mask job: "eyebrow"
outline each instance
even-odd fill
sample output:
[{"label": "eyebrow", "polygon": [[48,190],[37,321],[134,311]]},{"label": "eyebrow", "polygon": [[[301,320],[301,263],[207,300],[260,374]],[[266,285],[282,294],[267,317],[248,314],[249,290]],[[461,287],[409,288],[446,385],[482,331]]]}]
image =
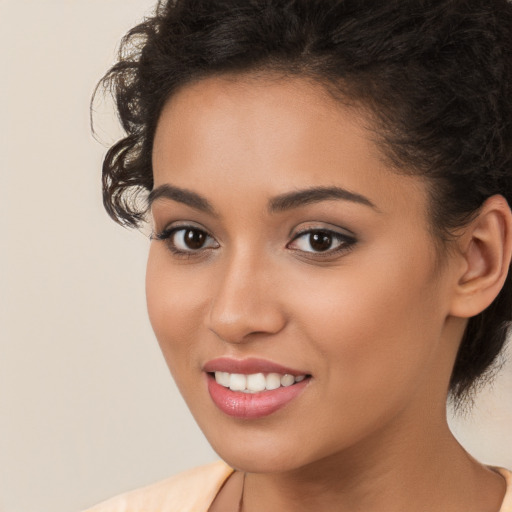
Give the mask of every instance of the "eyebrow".
[{"label": "eyebrow", "polygon": [[340,187],[334,186],[330,187],[315,187],[283,194],[272,199],[269,204],[269,212],[281,212],[310,204],[328,200],[344,200],[368,206],[378,211],[377,207],[365,196],[352,192]]},{"label": "eyebrow", "polygon": [[167,184],[164,184],[152,190],[147,199],[149,209],[155,201],[162,198],[169,199],[186,205],[198,210],[212,215],[216,215],[214,208],[208,200],[200,195],[192,191]]},{"label": "eyebrow", "polygon": [[[310,204],[330,200],[343,200],[365,205],[377,210],[376,206],[366,197],[337,186],[329,187],[315,187],[291,192],[279,195],[270,200],[268,208],[271,213],[282,212]],[[156,188],[149,193],[147,201],[149,209],[155,201],[162,198],[172,200],[186,205],[203,212],[213,215],[217,215],[214,208],[208,200],[195,192],[168,184],[164,184]]]}]

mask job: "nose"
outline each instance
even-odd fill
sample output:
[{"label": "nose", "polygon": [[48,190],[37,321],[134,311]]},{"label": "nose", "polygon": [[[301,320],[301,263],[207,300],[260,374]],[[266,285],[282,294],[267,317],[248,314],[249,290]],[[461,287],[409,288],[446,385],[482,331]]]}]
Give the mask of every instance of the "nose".
[{"label": "nose", "polygon": [[278,298],[278,286],[275,274],[270,267],[257,259],[254,255],[247,254],[244,256],[234,257],[224,263],[222,268],[216,276],[209,312],[207,319],[207,327],[226,343],[242,343],[246,342],[257,334],[266,335],[275,334],[282,330],[286,322],[286,317]]}]

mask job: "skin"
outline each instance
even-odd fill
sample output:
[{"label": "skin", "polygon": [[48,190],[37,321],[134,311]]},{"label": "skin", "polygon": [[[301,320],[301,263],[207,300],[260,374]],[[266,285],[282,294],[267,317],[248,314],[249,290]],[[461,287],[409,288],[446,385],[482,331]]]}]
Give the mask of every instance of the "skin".
[{"label": "skin", "polygon": [[[152,239],[147,270],[147,300],[150,319],[169,368],[194,417],[217,453],[232,466],[246,473],[243,511],[359,510],[384,512],[418,510],[418,503],[426,503],[429,511],[498,512],[505,490],[503,478],[471,459],[455,440],[447,427],[445,407],[449,378],[467,318],[499,292],[510,251],[508,207],[500,197],[492,198],[478,221],[460,236],[454,249],[439,253],[427,216],[428,186],[420,177],[401,176],[390,169],[364,126],[369,122],[365,115],[338,104],[318,86],[299,79],[245,76],[207,78],[182,89],[167,102],[158,124],[153,151],[155,190],[166,184],[197,193],[211,204],[214,214],[169,198],[156,198],[151,207],[156,236],[169,226],[192,225],[211,236],[205,247],[179,256],[170,251],[170,240]],[[254,420],[235,419],[218,410],[208,394],[203,364],[220,356],[264,358],[313,376],[301,395],[272,415]],[[270,213],[268,205],[276,196],[317,186],[337,186],[364,197],[374,206],[344,199],[328,199]],[[300,229],[330,229],[357,240],[339,253],[314,253],[307,236],[293,240]],[[234,473],[210,510],[237,510],[243,473]],[[474,233],[490,234],[496,245],[485,245]]]}]

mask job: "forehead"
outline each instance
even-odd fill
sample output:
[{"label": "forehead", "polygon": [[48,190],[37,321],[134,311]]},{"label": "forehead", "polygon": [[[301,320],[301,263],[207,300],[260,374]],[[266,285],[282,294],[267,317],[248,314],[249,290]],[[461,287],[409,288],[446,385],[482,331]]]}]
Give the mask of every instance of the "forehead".
[{"label": "forehead", "polygon": [[[302,78],[285,78],[274,75],[249,75],[235,76],[229,75],[204,79],[182,88],[165,105],[158,124],[154,145],[154,159],[168,155],[170,148],[176,150],[178,145],[185,151],[193,145],[204,152],[208,151],[212,153],[231,145],[233,154],[242,145],[253,155],[288,156],[308,141],[302,152],[339,143],[341,138],[358,145],[358,159],[364,155],[378,159],[380,155],[367,130],[368,118],[354,108],[349,108],[329,95],[324,87]],[[346,159],[356,155],[340,148]]]},{"label": "forehead", "polygon": [[416,203],[426,207],[426,187],[420,178],[399,175],[389,167],[374,140],[375,134],[370,128],[370,118],[362,111],[335,100],[322,86],[301,78],[281,78],[274,76],[221,76],[204,79],[183,88],[168,101],[161,114],[154,140],[153,159],[155,186],[168,183],[185,188],[191,188],[213,198],[232,195],[234,200],[250,191],[251,197],[278,195],[296,189],[317,186],[340,186],[355,193],[362,193],[374,204],[383,209],[398,202],[406,209],[415,203],[407,200],[414,197]]}]

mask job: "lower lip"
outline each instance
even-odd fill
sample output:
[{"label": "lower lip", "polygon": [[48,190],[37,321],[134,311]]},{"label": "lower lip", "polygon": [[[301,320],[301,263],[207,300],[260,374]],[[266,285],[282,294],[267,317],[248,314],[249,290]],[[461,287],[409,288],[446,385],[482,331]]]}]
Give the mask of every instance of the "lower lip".
[{"label": "lower lip", "polygon": [[244,419],[255,419],[267,416],[277,411],[285,406],[300,394],[311,380],[307,378],[302,381],[289,386],[279,388],[256,393],[246,393],[238,391],[233,391],[217,383],[215,379],[211,374],[207,374],[208,390],[213,401],[218,408],[227,415],[237,418]]}]

